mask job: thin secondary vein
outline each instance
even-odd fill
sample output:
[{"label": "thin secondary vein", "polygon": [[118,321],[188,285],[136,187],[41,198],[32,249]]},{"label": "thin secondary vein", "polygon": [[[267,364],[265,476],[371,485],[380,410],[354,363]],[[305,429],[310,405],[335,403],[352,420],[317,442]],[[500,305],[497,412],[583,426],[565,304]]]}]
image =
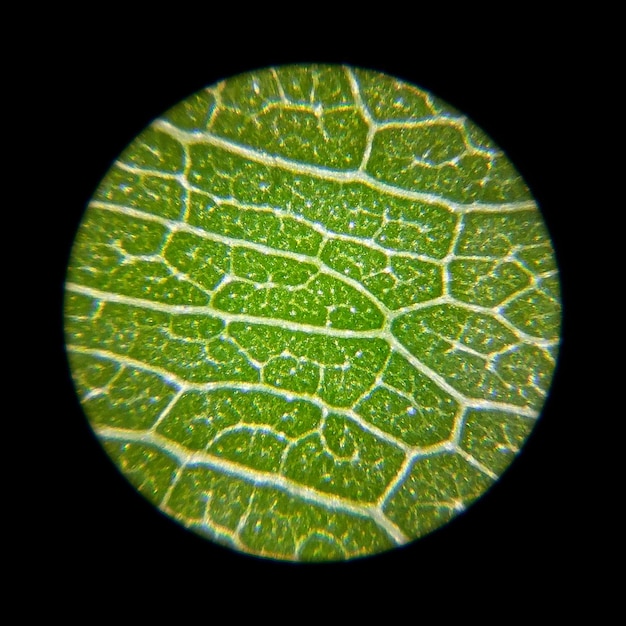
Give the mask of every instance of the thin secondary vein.
[{"label": "thin secondary vein", "polygon": [[228,381],[191,382],[161,367],[152,365],[125,355],[120,355],[111,351],[85,347],[69,344],[68,351],[85,354],[119,363],[123,365],[160,376],[169,383],[177,387],[181,392],[192,391],[208,391],[229,389],[237,391],[266,393],[289,400],[304,400],[318,407],[324,414],[333,413],[345,417],[366,431],[378,438],[406,452],[418,451],[422,454],[431,454],[436,452],[436,446],[425,448],[411,446],[368,422],[352,409],[331,405],[318,396],[277,387],[262,382]]},{"label": "thin secondary vein", "polygon": [[[218,198],[212,194],[198,189],[191,185],[189,186],[193,190],[210,197],[219,204],[229,204],[243,210],[264,212],[276,215],[282,218],[293,220],[310,228],[319,234],[326,240],[339,240],[364,246],[371,250],[382,252],[385,256],[408,258],[430,263],[441,264],[443,260],[424,254],[420,254],[407,250],[403,250],[387,247],[369,237],[352,235],[342,232],[331,230],[319,222],[286,210],[268,205],[258,205],[242,203],[235,198]],[[412,225],[418,222],[406,221]]]},{"label": "thin secondary vein", "polygon": [[[196,186],[179,175],[169,175],[163,177],[180,181],[185,190],[208,197],[218,205],[229,204],[245,211],[267,212],[284,219],[292,220],[307,227],[321,235],[325,240],[340,240],[358,244],[383,253],[388,256],[408,258],[431,263],[442,264],[444,260],[425,254],[389,247],[369,237],[353,235],[343,232],[331,230],[321,222],[309,218],[301,214],[277,207],[265,204],[251,204],[245,203],[234,197],[220,197]],[[111,202],[98,200],[94,200],[90,204],[97,208],[108,210],[118,209],[134,217],[158,222],[172,229],[193,233],[199,236],[203,234],[217,234],[199,227],[195,227],[183,221],[169,219],[142,210]],[[134,173],[147,173],[158,176],[158,171],[126,166],[120,163],[124,168]],[[420,223],[406,219],[409,226]],[[289,250],[271,248],[277,252],[289,252]],[[493,257],[480,257],[481,260],[485,258],[493,261]]]},{"label": "thin secondary vein", "polygon": [[385,336],[382,329],[364,330],[358,330],[340,329],[327,326],[318,326],[269,317],[255,316],[247,314],[231,313],[217,309],[210,305],[179,305],[163,303],[136,297],[113,293],[69,282],[65,287],[70,291],[91,297],[100,301],[116,303],[172,314],[209,314],[228,323],[239,322],[256,325],[263,325],[283,328],[295,332],[303,332],[341,338],[381,338]]},{"label": "thin secondary vein", "polygon": [[343,67],[348,78],[355,105],[365,120],[368,127],[368,131],[366,141],[363,157],[359,166],[358,171],[364,173],[366,172],[367,164],[370,157],[375,134],[378,129],[376,123],[362,98],[358,81],[350,67]]},{"label": "thin secondary vein", "polygon": [[168,134],[183,144],[206,144],[215,146],[253,161],[271,167],[279,167],[293,173],[310,175],[319,179],[342,183],[360,183],[374,190],[405,199],[416,200],[430,204],[444,205],[456,212],[485,211],[513,211],[537,207],[533,200],[498,204],[478,203],[462,204],[432,193],[407,190],[379,180],[360,170],[343,171],[305,163],[265,153],[221,137],[207,131],[190,132],[181,130],[170,123],[160,119],[153,123],[154,127]]},{"label": "thin secondary vein", "polygon": [[407,543],[408,539],[393,523],[377,511],[376,507],[319,491],[310,487],[298,484],[283,476],[261,471],[220,458],[203,451],[189,451],[183,446],[158,434],[111,427],[96,427],[99,436],[105,439],[139,442],[154,446],[176,458],[178,462],[188,467],[196,465],[205,466],[224,474],[250,482],[257,486],[267,486],[279,489],[291,495],[322,506],[333,511],[344,512],[372,519],[398,544]]},{"label": "thin secondary vein", "polygon": [[214,233],[176,221],[147,213],[121,205],[106,202],[94,201],[90,206],[104,210],[127,215],[156,222],[166,226],[173,231],[188,232],[204,239],[224,244],[231,247],[239,247],[254,250],[263,254],[287,258],[299,262],[313,265],[322,273],[332,277],[341,282],[353,288],[383,312],[386,316],[391,312],[386,305],[368,290],[358,281],[324,264],[318,257],[285,250],[279,250],[266,245],[253,242],[247,240]]},{"label": "thin secondary vein", "polygon": [[493,480],[497,480],[498,476],[483,464],[481,463],[470,454],[459,447],[455,452],[471,465],[487,476]]},{"label": "thin secondary vein", "polygon": [[519,341],[543,348],[553,347],[560,342],[556,339],[548,339],[531,335],[521,330],[506,318],[500,311],[501,305],[497,305],[489,307],[461,301],[449,295],[443,295],[427,301],[415,303],[410,305],[404,306],[390,312],[387,318],[391,321],[400,316],[419,310],[426,309],[445,304],[465,309],[473,312],[492,317],[502,324],[509,330],[515,334]]},{"label": "thin secondary vein", "polygon": [[154,365],[149,365],[142,361],[126,355],[122,355],[108,350],[86,347],[70,343],[66,345],[68,351],[80,354],[84,354],[111,361],[146,372],[155,374],[159,376],[168,383],[180,390],[181,389],[186,390],[192,388],[193,384],[188,382],[164,368]]},{"label": "thin secondary vein", "polygon": [[512,412],[531,417],[536,417],[537,412],[531,409],[507,403],[472,398],[464,395],[451,385],[440,375],[423,363],[416,357],[399,341],[392,334],[388,333],[386,339],[390,344],[391,348],[403,356],[413,367],[426,376],[433,382],[450,395],[460,404],[464,407],[480,408],[485,409],[495,409],[510,412]]}]

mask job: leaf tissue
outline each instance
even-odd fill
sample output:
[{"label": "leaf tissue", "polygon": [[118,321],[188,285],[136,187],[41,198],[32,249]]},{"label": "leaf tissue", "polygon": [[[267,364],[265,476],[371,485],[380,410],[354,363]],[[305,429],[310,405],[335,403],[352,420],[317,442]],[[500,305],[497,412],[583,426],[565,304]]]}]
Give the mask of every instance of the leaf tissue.
[{"label": "leaf tissue", "polygon": [[89,203],[76,237],[67,276],[64,317],[67,349],[74,382],[87,418],[112,460],[141,494],[182,525],[234,550],[275,559],[295,561],[343,560],[384,551],[417,539],[449,521],[488,489],[514,459],[542,409],[555,367],[561,320],[558,272],[549,235],[530,191],[505,154],[465,116],[431,94],[384,74],[352,67],[305,65],[265,69],[231,78],[190,96],[147,127],[114,162]]}]

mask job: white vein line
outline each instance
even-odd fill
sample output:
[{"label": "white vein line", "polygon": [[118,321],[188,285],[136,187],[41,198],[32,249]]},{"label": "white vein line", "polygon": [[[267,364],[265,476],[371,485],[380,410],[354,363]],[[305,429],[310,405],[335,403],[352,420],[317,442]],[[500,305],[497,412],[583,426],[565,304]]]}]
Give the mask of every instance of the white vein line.
[{"label": "white vein line", "polygon": [[204,534],[224,545],[249,551],[248,547],[244,547],[239,538],[234,535],[232,530],[216,522],[209,517],[208,512],[209,503],[208,499],[205,503],[202,520],[200,521],[196,518],[188,518],[173,510],[168,506],[163,506],[162,510],[188,527],[193,530],[199,530],[200,534]]},{"label": "white vein line", "polygon": [[475,202],[470,204],[464,204],[452,201],[436,194],[406,190],[381,181],[359,170],[342,171],[304,163],[277,156],[271,156],[265,153],[217,136],[207,131],[186,132],[167,122],[160,119],[152,123],[154,127],[166,133],[184,145],[195,144],[208,144],[269,167],[279,167],[295,174],[303,174],[338,183],[360,183],[374,190],[394,196],[427,203],[443,205],[458,213],[477,211],[512,211],[536,208],[536,203],[532,200],[516,202],[492,204]]},{"label": "white vein line", "polygon": [[[185,391],[204,391],[230,389],[242,391],[259,391],[289,399],[301,399],[312,403],[320,408],[346,417],[371,434],[402,450],[406,456],[400,471],[387,487],[375,505],[368,507],[371,517],[382,526],[386,519],[382,511],[385,504],[401,485],[409,474],[415,461],[425,457],[448,451],[457,452],[463,456],[464,452],[454,443],[453,439],[458,439],[463,422],[455,417],[455,426],[449,439],[430,447],[422,448],[408,445],[367,422],[352,410],[329,406],[315,396],[267,386],[262,383],[228,382],[220,381],[204,383],[191,383],[183,380],[163,368],[146,364],[133,358],[115,354],[104,350],[85,348],[78,346],[68,345],[69,351],[88,354],[159,375],[171,384],[179,388],[176,399]],[[496,402],[482,401],[474,402],[465,400],[461,394],[457,394],[463,399],[461,407],[478,409],[495,409],[535,418],[537,413],[523,408]],[[485,474],[491,476],[490,471],[470,458],[466,459]],[[458,414],[462,417],[466,414],[466,410],[461,408]]]},{"label": "white vein line", "polygon": [[[417,369],[450,395],[463,406],[484,409],[491,409],[511,412],[530,417],[537,417],[537,411],[511,404],[467,397],[453,387],[441,376],[424,364],[407,349],[396,337],[386,330],[378,330],[375,334],[364,336],[363,334],[357,335],[361,338],[380,338],[386,340],[392,349],[401,355]],[[143,301],[139,299],[111,294],[69,283],[67,289],[98,299],[102,293],[103,297],[112,296],[110,301],[137,306],[142,306]],[[232,314],[240,321],[245,321],[249,323],[264,324],[266,318],[252,321],[249,317],[245,320],[238,314]],[[321,334],[325,334],[329,328],[310,327]],[[280,320],[275,320],[275,326],[286,327],[287,322]],[[117,356],[118,362],[126,363],[126,357]],[[292,330],[302,330],[302,325],[296,325],[299,327]],[[334,407],[327,406],[330,410],[337,411]],[[162,369],[171,378],[172,374]],[[185,384],[190,387],[191,383],[182,383],[177,384]],[[352,333],[356,333],[361,331],[346,331]],[[174,305],[162,305],[169,308]],[[334,336],[347,337],[344,334]],[[145,364],[136,360],[145,368]],[[107,353],[112,356],[116,353]],[[272,386],[266,389],[274,389]],[[309,329],[304,329],[309,333]],[[349,413],[356,416],[353,412]]]},{"label": "white vein line", "polygon": [[80,354],[84,354],[111,361],[146,372],[155,374],[159,376],[168,383],[176,388],[185,390],[192,389],[194,384],[186,381],[164,368],[153,365],[148,365],[142,361],[125,355],[121,355],[107,350],[86,347],[69,343],[67,346],[68,351]]},{"label": "white vein line", "polygon": [[[297,332],[311,332],[343,338],[378,338],[386,340],[392,348],[406,359],[417,369],[464,406],[473,408],[490,409],[512,412],[531,417],[537,417],[536,411],[505,403],[469,398],[458,391],[441,376],[425,365],[387,330],[367,331],[343,331],[336,329],[331,333],[329,327],[318,327],[288,322],[271,318],[259,318],[238,314],[225,314],[222,318],[229,322],[235,321],[253,324],[263,324],[280,327]],[[101,300],[156,310],[169,313],[189,313],[208,312],[221,317],[221,311],[208,307],[160,304],[128,296],[122,296],[69,283],[65,286],[68,290]],[[358,419],[359,425],[369,430],[374,428],[352,411],[345,412],[353,421]],[[377,435],[389,440],[391,439],[385,432],[379,431]],[[328,410],[336,411],[340,410],[329,405],[325,405]],[[393,444],[405,448],[394,437]],[[126,357],[117,357],[118,362],[125,362]],[[191,383],[179,381],[178,384],[184,384],[191,388]],[[302,396],[313,401],[314,396]],[[274,387],[262,387],[268,391]],[[265,320],[271,320],[270,324]]]},{"label": "white vein line", "polygon": [[227,323],[238,322],[255,325],[262,325],[282,328],[295,332],[303,332],[341,338],[385,338],[385,333],[380,329],[357,331],[346,329],[339,329],[326,326],[317,326],[274,318],[225,312],[210,305],[178,305],[162,303],[140,298],[112,293],[70,282],[66,284],[66,290],[106,302],[117,303],[140,308],[162,312],[174,315],[183,314],[208,314],[220,319]]},{"label": "white vein line", "polygon": [[437,446],[426,448],[413,447],[398,439],[368,422],[353,410],[334,406],[324,401],[318,396],[271,386],[266,383],[257,383],[238,381],[215,381],[200,383],[196,383],[188,381],[162,367],[147,364],[137,359],[105,350],[85,347],[69,344],[68,350],[82,354],[86,354],[111,361],[159,376],[175,387],[184,391],[207,391],[228,389],[246,392],[258,392],[267,393],[284,399],[291,400],[295,399],[307,401],[319,408],[323,414],[334,413],[345,417],[363,429],[376,437],[405,452],[418,452],[425,455],[433,454],[436,450]]},{"label": "white vein line", "polygon": [[270,68],[270,72],[274,78],[280,98],[282,104],[287,105],[291,104],[286,96],[282,83],[278,74],[274,68]]},{"label": "white vein line", "polygon": [[[387,120],[375,120],[362,98],[359,82],[352,69],[344,66],[350,85],[352,93],[356,106],[368,123],[369,129],[365,155],[359,170],[364,171],[371,152],[373,137],[378,130],[391,129],[403,129],[420,128],[443,124],[453,127],[462,132],[465,149],[464,154],[481,154],[492,159],[495,155],[494,151],[477,147],[471,143],[466,125],[467,118],[465,116],[435,115],[421,119]],[[432,167],[441,167],[442,163]],[[445,162],[449,163],[455,159]]]},{"label": "white vein line", "polygon": [[160,424],[169,414],[173,408],[185,391],[184,387],[181,386],[164,409],[152,425],[148,430],[156,432],[157,429]]},{"label": "white vein line", "polygon": [[250,494],[247,505],[242,515],[241,515],[233,532],[234,536],[240,545],[243,543],[240,538],[241,537],[241,533],[248,521],[249,516],[252,510],[256,494],[257,493],[253,490]]},{"label": "white vein line", "polygon": [[[258,205],[242,203],[237,198],[219,198],[190,184],[190,189],[195,192],[210,197],[217,205],[228,204],[246,211],[255,211],[273,214],[285,219],[293,220],[306,226],[321,235],[327,241],[336,240],[345,241],[366,247],[370,250],[374,250],[380,252],[386,256],[409,258],[435,264],[443,264],[442,259],[423,254],[419,254],[408,250],[403,250],[387,247],[369,237],[352,235],[337,231],[330,230],[320,222],[315,221],[300,214],[269,205]],[[420,226],[420,222],[405,220],[412,227]],[[394,222],[398,220],[388,220]]]},{"label": "white vein line", "polygon": [[415,454],[408,454],[393,480],[389,483],[384,491],[379,498],[377,503],[380,509],[383,510],[387,503],[396,493],[411,473],[415,462],[419,455]]},{"label": "white vein line", "polygon": [[169,500],[183,473],[186,468],[186,464],[182,463],[175,472],[173,477],[158,507],[166,511]]},{"label": "white vein line", "polygon": [[458,446],[456,453],[469,463],[471,465],[490,478],[494,481],[498,479],[498,475],[493,472],[488,468],[464,450]]},{"label": "white vein line", "polygon": [[[359,236],[329,229],[321,222],[311,219],[300,213],[265,204],[251,204],[245,203],[234,197],[219,197],[191,183],[183,175],[163,175],[162,178],[177,180],[187,191],[210,198],[218,206],[228,204],[247,211],[263,212],[273,214],[285,219],[292,220],[309,228],[328,240],[342,240],[366,246],[370,249],[378,251],[388,256],[394,256],[415,259],[421,261],[440,264],[444,261],[440,258],[405,250],[388,247],[366,236]],[[119,161],[115,164],[125,171],[139,175],[159,176],[159,171],[136,167]],[[147,216],[154,216],[156,215],[123,205],[95,200],[90,203],[97,208],[105,208],[109,206],[115,206],[132,210]],[[421,222],[405,219],[406,223],[413,227],[419,227]],[[166,222],[186,224],[165,218],[160,218]],[[476,257],[482,260],[494,260],[494,257]],[[198,229],[206,233],[212,232],[202,229]],[[398,220],[389,220],[394,222]]]},{"label": "white vein line", "polygon": [[351,68],[344,66],[344,70],[347,76],[349,82],[352,95],[357,109],[363,116],[368,126],[368,132],[366,140],[366,145],[361,163],[358,169],[361,172],[365,173],[366,169],[371,153],[374,137],[378,129],[378,126],[362,98],[358,81]]},{"label": "white vein line", "polygon": [[289,251],[276,249],[269,246],[206,231],[202,229],[147,213],[121,205],[97,201],[89,205],[101,209],[138,218],[156,222],[168,227],[173,232],[179,231],[194,234],[201,238],[223,244],[233,248],[244,248],[254,250],[263,254],[280,257],[315,266],[319,272],[328,275],[345,284],[350,286],[364,297],[373,305],[379,308],[384,315],[389,315],[391,312],[385,304],[372,294],[357,280],[327,266],[317,257]]},{"label": "white vein line", "polygon": [[223,428],[207,443],[207,449],[215,445],[222,438],[232,433],[249,433],[252,437],[258,434],[265,434],[273,436],[282,443],[288,444],[293,441],[297,441],[298,438],[288,436],[269,425],[260,423],[239,422]]},{"label": "white vein line", "polygon": [[464,408],[480,410],[492,410],[505,412],[531,418],[537,418],[540,413],[536,410],[512,404],[495,401],[491,401],[479,399],[468,399],[464,404]]},{"label": "white vein line", "polygon": [[448,440],[448,444],[450,451],[455,451],[457,450],[465,427],[466,419],[468,412],[468,408],[461,405],[458,408],[455,414],[454,420]]},{"label": "white vein line", "polygon": [[[463,116],[454,116],[446,114],[439,114],[419,119],[403,119],[395,120],[388,118],[376,122],[379,129],[396,128],[400,129],[419,128],[441,125],[445,125],[453,127],[467,134],[465,123],[467,119]],[[493,153],[477,147],[470,143],[466,142],[467,147],[471,149],[471,151],[492,157]]]},{"label": "white vein line", "polygon": [[389,316],[391,320],[414,311],[425,309],[444,304],[446,304],[465,309],[469,311],[492,317],[502,324],[515,335],[520,341],[534,345],[538,347],[546,348],[558,345],[559,339],[547,339],[531,335],[519,329],[505,317],[499,310],[502,305],[496,305],[492,308],[465,302],[456,299],[448,295],[443,295],[434,299],[401,307],[392,312]]},{"label": "white vein line", "polygon": [[537,417],[537,411],[512,404],[467,397],[453,387],[442,377],[419,360],[392,335],[388,335],[387,339],[394,350],[401,355],[417,370],[423,374],[454,398],[461,406],[482,409],[491,409],[520,414],[526,416],[533,417]]},{"label": "white vein line", "polygon": [[157,434],[110,427],[97,427],[96,430],[101,438],[139,442],[152,445],[176,458],[179,463],[189,466],[206,466],[225,475],[240,479],[258,486],[266,486],[278,489],[288,494],[337,512],[349,513],[374,520],[389,536],[397,544],[406,544],[409,540],[395,524],[388,519],[375,507],[322,492],[293,482],[285,477],[267,472],[258,471],[212,455],[202,451],[189,451],[181,445]]},{"label": "white vein line", "polygon": [[[528,334],[515,326],[498,310],[504,305],[500,304],[490,308],[457,300],[447,294],[431,300],[400,307],[394,310],[389,309],[384,303],[362,286],[360,282],[327,266],[317,257],[289,251],[276,249],[265,245],[217,234],[180,222],[118,204],[99,201],[94,201],[89,205],[100,209],[127,215],[148,221],[152,221],[165,226],[173,232],[186,232],[207,240],[214,241],[232,247],[244,247],[266,254],[285,257],[299,262],[312,264],[316,266],[320,272],[331,276],[353,287],[383,312],[390,322],[401,314],[442,304],[449,304],[461,307],[471,311],[493,316],[515,334],[519,339],[540,347],[550,347],[558,344],[558,340],[541,338]],[[441,264],[435,260],[428,258],[429,262]],[[520,294],[516,292],[512,297],[516,297]],[[385,249],[387,254],[393,253]],[[369,246],[369,242],[362,244]]]}]

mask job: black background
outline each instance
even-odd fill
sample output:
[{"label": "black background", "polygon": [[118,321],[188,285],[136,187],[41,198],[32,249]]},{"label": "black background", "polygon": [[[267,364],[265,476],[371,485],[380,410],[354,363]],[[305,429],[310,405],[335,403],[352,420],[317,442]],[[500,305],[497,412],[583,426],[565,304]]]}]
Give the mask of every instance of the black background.
[{"label": "black background", "polygon": [[[275,598],[290,599],[303,615],[338,602],[351,612],[357,604],[369,610],[380,606],[417,616],[430,607],[444,615],[459,611],[482,616],[501,604],[513,615],[546,602],[553,608],[575,602],[571,591],[591,575],[583,566],[596,544],[582,491],[587,477],[581,458],[579,429],[588,411],[575,391],[576,357],[587,349],[575,335],[576,311],[573,300],[577,245],[571,230],[582,197],[571,185],[584,176],[576,158],[586,131],[581,125],[575,142],[571,137],[572,108],[583,100],[582,87],[593,87],[595,79],[578,57],[576,46],[533,23],[514,31],[507,22],[459,30],[447,37],[431,37],[447,29],[445,16],[396,38],[395,26],[373,23],[352,33],[343,47],[331,43],[346,38],[346,27],[324,20],[307,35],[250,23],[246,33],[231,27],[234,15],[229,20],[190,24],[190,37],[170,41],[167,34],[183,25],[164,16],[152,30],[124,26],[122,19],[114,27],[95,30],[88,19],[78,32],[62,32],[31,74],[41,91],[39,111],[47,122],[40,130],[49,149],[39,157],[53,174],[42,195],[46,246],[42,283],[51,310],[42,333],[51,340],[51,360],[41,389],[46,464],[38,472],[31,580],[82,596],[92,608],[105,601],[155,607],[188,603],[207,610],[207,618],[223,598],[238,596],[242,612],[251,598],[267,598],[268,605],[255,603],[259,615],[275,610]],[[165,517],[134,491],[104,454],[88,426],[74,392],[64,352],[62,322],[63,283],[71,244],[86,204],[114,159],[150,121],[196,90],[242,71],[292,62],[339,62],[379,70],[426,88],[467,114],[505,150],[535,194],[554,242],[561,275],[564,304],[563,340],[555,379],[542,416],[519,457],[496,485],[467,511],[445,527],[404,548],[365,559],[336,564],[294,565],[247,557],[201,539]]]}]

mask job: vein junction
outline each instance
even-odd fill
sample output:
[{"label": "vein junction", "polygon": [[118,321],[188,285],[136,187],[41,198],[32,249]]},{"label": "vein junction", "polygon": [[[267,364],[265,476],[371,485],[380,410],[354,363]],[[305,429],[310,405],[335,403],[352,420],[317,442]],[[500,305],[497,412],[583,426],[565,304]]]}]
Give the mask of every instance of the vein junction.
[{"label": "vein junction", "polygon": [[157,505],[187,525],[240,549],[277,558],[306,559],[346,558],[407,542],[441,524],[481,494],[509,463],[529,431],[545,399],[555,362],[560,318],[558,279],[552,248],[539,212],[519,177],[497,149],[470,122],[423,92],[367,72],[318,66],[310,70],[287,68],[247,75],[197,94],[148,128],[115,163],[91,203],[77,237],[67,281],[66,328],[73,372],[90,420],[120,466]]}]

